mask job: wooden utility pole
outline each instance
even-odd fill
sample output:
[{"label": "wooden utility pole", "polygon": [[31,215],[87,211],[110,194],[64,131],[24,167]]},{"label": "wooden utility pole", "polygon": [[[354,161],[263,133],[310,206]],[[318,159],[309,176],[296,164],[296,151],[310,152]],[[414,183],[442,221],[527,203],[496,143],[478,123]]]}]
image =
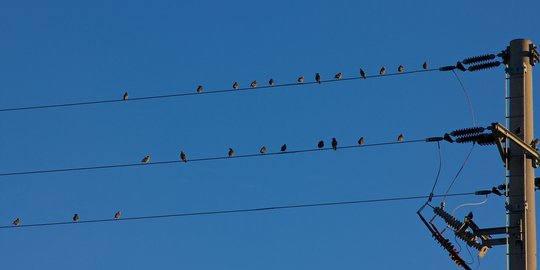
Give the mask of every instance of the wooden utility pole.
[{"label": "wooden utility pole", "polygon": [[[510,141],[508,160],[509,190],[509,202],[507,206],[508,220],[508,228],[518,228],[508,231],[508,264],[509,270],[537,270],[536,255],[536,229],[535,206],[535,179],[534,170],[536,166],[536,159],[531,159],[524,150],[514,143]],[[531,41],[526,39],[516,39],[511,41],[506,53],[507,59],[507,70],[510,88],[508,99],[509,109],[509,129],[527,143],[531,143],[534,138],[533,113],[532,67],[534,63],[536,50]]]}]

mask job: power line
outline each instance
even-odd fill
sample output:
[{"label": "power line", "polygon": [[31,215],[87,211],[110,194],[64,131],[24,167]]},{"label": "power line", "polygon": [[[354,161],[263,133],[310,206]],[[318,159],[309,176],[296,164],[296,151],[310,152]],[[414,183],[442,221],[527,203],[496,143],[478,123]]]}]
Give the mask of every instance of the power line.
[{"label": "power line", "polygon": [[[126,100],[120,98],[116,99],[112,99],[88,101],[76,102],[71,103],[49,104],[20,107],[4,108],[0,110],[0,112],[19,111],[25,110],[46,109],[65,107],[71,107],[112,103],[134,101],[180,97],[199,95],[218,94],[220,93],[235,92],[247,90],[251,91],[271,88],[275,88],[295,86],[319,84],[319,83],[315,81],[309,82],[299,82],[270,85],[258,86],[256,88],[246,87],[235,89],[230,88],[207,91],[204,91],[200,93],[194,92],[181,93],[162,95],[158,95],[139,97],[131,97]],[[321,80],[320,83],[335,83],[341,81],[346,81],[362,79],[367,79],[381,77],[386,77],[398,75],[403,75],[426,72],[437,71],[440,69],[435,67],[434,69],[427,69],[402,72],[390,73],[383,75],[371,75],[364,77],[361,76],[338,79]]]},{"label": "power line", "polygon": [[[0,173],[0,177],[22,175],[53,173],[92,170],[107,169],[130,167],[141,166],[160,165],[178,163],[183,163],[183,160],[170,160],[166,161],[162,161],[147,163],[133,163],[123,164],[103,165],[95,166],[77,167],[54,169],[27,171]],[[282,152],[271,152],[263,154],[258,153],[256,154],[251,154],[228,156],[219,156],[188,159],[186,163],[219,160],[227,159],[246,158],[280,155],[295,154],[331,150],[334,148],[329,147],[325,148],[316,148],[297,150]],[[415,140],[411,140],[399,142],[387,142],[370,144],[341,146],[337,149],[345,149],[369,147],[414,143],[423,142],[431,142],[426,139],[417,139]]]},{"label": "power line", "polygon": [[[66,221],[42,223],[24,224],[5,226],[0,226],[0,229],[5,229],[31,227],[37,227],[52,226],[76,224],[99,223],[109,222],[128,221],[171,218],[180,217],[227,214],[267,211],[278,210],[293,209],[308,208],[347,205],[350,205],[372,203],[391,202],[410,200],[424,199],[430,196],[405,196],[403,197],[393,197],[373,199],[346,201],[339,201],[318,203],[286,205],[252,208],[221,210],[197,212],[177,213],[173,214],[155,215],[128,217],[117,219],[113,218],[105,219],[80,220],[75,222],[71,221]],[[460,193],[441,195],[435,195],[432,197],[439,197],[444,196],[448,197],[459,196],[475,195],[474,191],[473,192]]]}]

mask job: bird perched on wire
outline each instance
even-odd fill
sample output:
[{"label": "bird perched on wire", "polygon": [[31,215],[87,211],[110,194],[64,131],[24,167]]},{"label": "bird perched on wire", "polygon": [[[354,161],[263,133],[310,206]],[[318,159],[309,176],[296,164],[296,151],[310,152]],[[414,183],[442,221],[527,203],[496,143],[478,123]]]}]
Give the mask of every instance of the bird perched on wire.
[{"label": "bird perched on wire", "polygon": [[129,97],[128,92],[125,92],[123,96],[123,100],[128,100]]},{"label": "bird perched on wire", "polygon": [[360,74],[363,79],[366,79],[366,73],[361,67],[360,69]]},{"label": "bird perched on wire", "polygon": [[324,146],[324,141],[322,140],[320,141],[319,141],[318,145],[317,145],[319,149],[323,148]]},{"label": "bird perched on wire", "polygon": [[315,81],[320,84],[321,82],[321,77],[319,73],[316,73],[315,77]]},{"label": "bird perched on wire", "polygon": [[403,134],[400,134],[397,139],[398,142],[403,142],[404,141],[404,137]]},{"label": "bird perched on wire", "polygon": [[150,161],[150,156],[148,155],[144,157],[141,161],[143,163],[149,163]]},{"label": "bird perched on wire", "polygon": [[200,84],[197,88],[197,93],[202,93],[203,91],[203,86],[201,85]]},{"label": "bird perched on wire", "polygon": [[284,152],[286,151],[287,147],[286,143],[285,145],[284,143],[281,148],[281,151]]},{"label": "bird perched on wire", "polygon": [[340,72],[341,73],[337,73],[334,77],[335,79],[340,80],[342,79],[342,73]]},{"label": "bird perched on wire", "polygon": [[120,219],[121,215],[121,211],[119,211],[115,213],[114,218],[116,219]]},{"label": "bird perched on wire", "polygon": [[332,140],[331,144],[333,149],[336,150],[337,150],[337,146],[338,144],[336,138],[334,138],[336,137],[332,138]]},{"label": "bird perched on wire", "polygon": [[181,160],[185,162],[187,162],[187,157],[184,151],[182,150],[180,154]]},{"label": "bird perched on wire", "polygon": [[404,71],[404,68],[401,64],[398,68],[398,72],[400,72],[400,73]]},{"label": "bird perched on wire", "polygon": [[266,148],[264,145],[262,148],[261,146],[260,152],[261,154],[265,154],[266,152]]},{"label": "bird perched on wire", "polygon": [[426,62],[424,62],[422,66],[424,70],[428,68],[428,63]]},{"label": "bird perched on wire", "polygon": [[228,156],[231,157],[233,157],[235,153],[233,149],[231,148],[229,148]]},{"label": "bird perched on wire", "polygon": [[379,74],[382,75],[384,75],[386,71],[386,68],[383,66],[380,70]]},{"label": "bird perched on wire", "polygon": [[275,82],[274,79],[271,78],[269,81],[269,85],[272,86],[273,86]]},{"label": "bird perched on wire", "polygon": [[360,137],[358,141],[358,143],[359,145],[363,145],[364,143],[364,137]]},{"label": "bird perched on wire", "polygon": [[237,82],[234,82],[233,86],[232,86],[234,90],[235,88],[235,90],[239,88],[239,86]]},{"label": "bird perched on wire", "polygon": [[297,80],[298,83],[303,83],[304,81],[304,76],[300,76]]},{"label": "bird perched on wire", "polygon": [[253,88],[257,87],[257,80],[255,80],[249,85]]},{"label": "bird perched on wire", "polygon": [[20,220],[21,219],[17,218],[11,223],[15,226],[21,225],[20,224]]},{"label": "bird perched on wire", "polygon": [[77,213],[75,213],[72,219],[75,223],[76,222],[79,220],[79,217]]}]

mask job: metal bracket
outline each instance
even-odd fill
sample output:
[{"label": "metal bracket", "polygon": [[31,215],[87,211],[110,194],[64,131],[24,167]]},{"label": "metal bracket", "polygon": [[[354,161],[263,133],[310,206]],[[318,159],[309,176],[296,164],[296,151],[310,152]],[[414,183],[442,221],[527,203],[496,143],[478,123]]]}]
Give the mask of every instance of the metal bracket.
[{"label": "metal bracket", "polygon": [[[493,134],[500,138],[504,138],[508,139],[514,143],[522,149],[528,157],[534,159],[533,164],[536,168],[540,162],[540,154],[533,147],[526,143],[519,137],[507,129],[502,125],[498,123],[493,123],[489,129],[493,132]],[[504,156],[502,156],[502,157],[504,161]],[[499,144],[496,145],[499,147]],[[500,147],[502,148],[502,144]]]},{"label": "metal bracket", "polygon": [[532,44],[529,45],[530,57],[530,64],[531,66],[535,66],[536,63],[540,62],[540,57],[538,52],[537,49],[536,45]]}]

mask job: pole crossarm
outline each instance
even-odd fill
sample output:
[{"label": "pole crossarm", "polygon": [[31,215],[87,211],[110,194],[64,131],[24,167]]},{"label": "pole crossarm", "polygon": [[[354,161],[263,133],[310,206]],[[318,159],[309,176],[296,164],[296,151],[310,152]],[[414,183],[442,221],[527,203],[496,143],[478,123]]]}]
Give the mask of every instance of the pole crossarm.
[{"label": "pole crossarm", "polygon": [[510,131],[499,123],[493,123],[489,128],[496,137],[500,139],[496,141],[496,143],[498,148],[501,153],[501,156],[504,163],[508,157],[509,153],[506,152],[505,148],[502,147],[501,140],[506,139],[510,140],[523,150],[526,154],[534,160],[533,164],[536,168],[540,162],[540,153],[534,148],[529,144],[524,141],[518,136]]}]

